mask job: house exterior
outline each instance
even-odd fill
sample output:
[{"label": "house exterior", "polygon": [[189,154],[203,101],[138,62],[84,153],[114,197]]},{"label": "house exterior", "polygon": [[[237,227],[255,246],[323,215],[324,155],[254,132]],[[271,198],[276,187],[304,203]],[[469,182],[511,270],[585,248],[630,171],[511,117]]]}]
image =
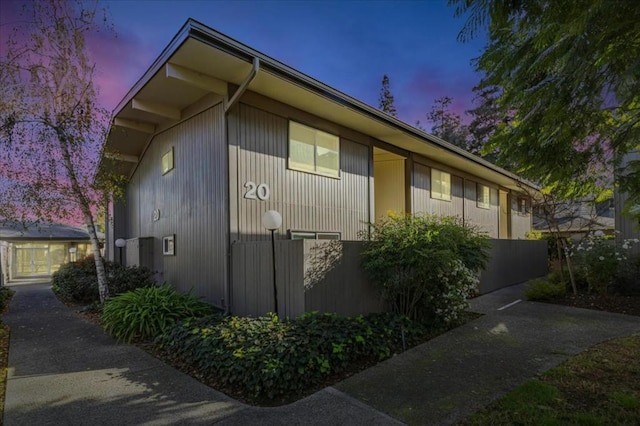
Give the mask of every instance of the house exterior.
[{"label": "house exterior", "polygon": [[14,280],[50,277],[63,264],[93,253],[88,233],[85,228],[62,224],[29,224],[25,226],[18,223],[11,222],[0,225],[0,283],[4,284]]},{"label": "house exterior", "polygon": [[157,272],[159,281],[168,281],[181,290],[193,290],[214,304],[233,311],[231,290],[233,244],[250,241],[267,241],[271,234],[261,224],[261,215],[268,210],[277,210],[284,221],[275,236],[280,240],[313,239],[358,240],[369,223],[385,218],[390,212],[460,216],[467,223],[477,225],[495,239],[522,239],[531,228],[530,201],[522,187],[531,186],[513,174],[365,104],[295,70],[194,20],[188,20],[154,63],[116,108],[106,148],[113,153],[104,156],[100,167],[118,170],[127,176],[126,200],[111,204],[107,224],[106,257],[114,259],[116,238],[127,239],[126,258],[128,263],[145,263]]},{"label": "house exterior", "polygon": [[615,216],[614,199],[612,198],[601,202],[595,203],[589,200],[581,201],[560,203],[554,206],[555,212],[555,220],[557,223],[557,230],[553,224],[551,230],[544,214],[545,205],[534,205],[533,212],[533,229],[544,235],[549,235],[558,233],[559,236],[575,240],[579,240],[585,237],[591,232],[599,231],[606,235],[614,235],[615,229]]}]

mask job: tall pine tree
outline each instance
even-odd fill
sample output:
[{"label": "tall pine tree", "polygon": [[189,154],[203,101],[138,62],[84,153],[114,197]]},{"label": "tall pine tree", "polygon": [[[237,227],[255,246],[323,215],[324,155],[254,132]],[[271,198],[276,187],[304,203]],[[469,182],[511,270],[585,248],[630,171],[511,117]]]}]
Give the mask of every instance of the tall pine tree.
[{"label": "tall pine tree", "polygon": [[391,92],[390,87],[389,77],[385,74],[383,76],[379,99],[379,109],[394,117],[397,117],[397,111],[394,104],[394,98]]}]

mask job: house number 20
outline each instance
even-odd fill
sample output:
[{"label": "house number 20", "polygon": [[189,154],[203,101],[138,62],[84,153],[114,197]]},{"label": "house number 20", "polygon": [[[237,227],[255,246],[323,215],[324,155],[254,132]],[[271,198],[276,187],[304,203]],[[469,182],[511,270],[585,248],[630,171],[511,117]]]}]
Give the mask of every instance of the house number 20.
[{"label": "house number 20", "polygon": [[244,187],[247,189],[244,195],[244,198],[249,199],[258,199],[262,201],[268,200],[270,195],[270,189],[268,185],[264,183],[259,184],[249,181],[244,184]]}]

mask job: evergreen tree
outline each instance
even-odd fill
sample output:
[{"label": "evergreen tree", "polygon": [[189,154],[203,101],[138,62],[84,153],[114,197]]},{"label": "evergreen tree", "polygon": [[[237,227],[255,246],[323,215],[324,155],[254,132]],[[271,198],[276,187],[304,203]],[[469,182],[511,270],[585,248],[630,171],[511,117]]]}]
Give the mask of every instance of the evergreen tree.
[{"label": "evergreen tree", "polygon": [[436,136],[465,150],[468,148],[469,131],[467,126],[461,123],[461,116],[450,110],[451,105],[453,98],[445,96],[435,100],[431,111],[427,115],[428,120],[432,123],[431,133]]},{"label": "evergreen tree", "polygon": [[397,117],[397,111],[394,105],[394,98],[391,92],[390,87],[389,77],[385,74],[383,76],[379,99],[379,109],[394,117]]}]

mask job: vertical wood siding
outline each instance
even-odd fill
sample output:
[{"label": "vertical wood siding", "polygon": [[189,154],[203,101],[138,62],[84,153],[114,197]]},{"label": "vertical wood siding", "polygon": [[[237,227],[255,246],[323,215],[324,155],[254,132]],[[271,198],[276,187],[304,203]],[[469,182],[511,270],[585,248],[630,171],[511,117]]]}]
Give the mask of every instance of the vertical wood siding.
[{"label": "vertical wood siding", "polygon": [[[251,242],[233,242],[232,247],[232,283],[233,305],[231,310],[234,315],[245,316],[263,316],[270,312],[274,312],[273,274],[273,263],[271,242],[265,241],[253,241]],[[295,241],[276,241],[276,281],[278,297],[278,313],[280,317],[295,317],[305,312],[304,301],[303,273],[304,263],[303,240]]]},{"label": "vertical wood siding", "polygon": [[526,233],[530,231],[531,227],[532,218],[530,213],[524,214],[520,214],[518,210],[518,198],[517,194],[513,194],[511,198],[511,239],[526,239]]},{"label": "vertical wood siding", "polygon": [[418,163],[414,163],[412,192],[413,210],[413,214],[428,213],[440,216],[456,216],[463,217],[464,195],[463,178],[455,175],[451,174],[451,201],[440,200],[431,197],[431,169],[424,165]]},{"label": "vertical wood siding", "polygon": [[470,180],[465,180],[465,196],[464,219],[466,223],[478,226],[483,231],[493,238],[498,238],[499,226],[499,207],[498,190],[494,188],[490,188],[490,209],[481,208],[477,206],[477,182]]},{"label": "vertical wood siding", "polygon": [[[182,291],[193,289],[196,294],[219,306],[224,304],[227,275],[228,218],[226,205],[227,193],[227,151],[223,110],[221,105],[217,105],[156,136],[149,146],[127,188],[128,237],[154,237],[154,269],[158,271],[161,279],[172,284]],[[174,150],[174,169],[163,176],[161,169],[161,158],[172,146]],[[162,237],[175,234],[175,256],[163,256],[162,251]],[[160,210],[160,219],[153,222],[153,212],[156,208]]]},{"label": "vertical wood siding", "polygon": [[[356,239],[359,231],[364,230],[369,217],[369,199],[368,171],[369,147],[340,137],[340,179],[333,178],[287,169],[288,147],[288,119],[251,106],[240,104],[237,134],[238,140],[238,220],[239,240],[267,240],[269,236],[261,224],[261,217],[264,211],[273,209],[279,211],[284,219],[278,234],[279,239],[288,238],[287,231],[312,231],[341,232],[341,239]],[[257,185],[266,184],[270,189],[270,198],[265,201],[243,198],[246,192],[245,183],[251,181]]]}]

